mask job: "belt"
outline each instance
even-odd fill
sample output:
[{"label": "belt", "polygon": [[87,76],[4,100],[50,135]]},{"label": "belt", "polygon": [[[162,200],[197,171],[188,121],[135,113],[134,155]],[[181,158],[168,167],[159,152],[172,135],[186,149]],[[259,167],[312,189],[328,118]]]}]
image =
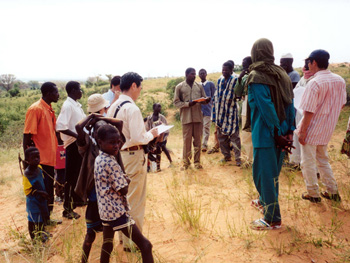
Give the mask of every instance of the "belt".
[{"label": "belt", "polygon": [[141,145],[136,145],[122,150],[123,151],[135,151],[143,149],[143,146]]}]

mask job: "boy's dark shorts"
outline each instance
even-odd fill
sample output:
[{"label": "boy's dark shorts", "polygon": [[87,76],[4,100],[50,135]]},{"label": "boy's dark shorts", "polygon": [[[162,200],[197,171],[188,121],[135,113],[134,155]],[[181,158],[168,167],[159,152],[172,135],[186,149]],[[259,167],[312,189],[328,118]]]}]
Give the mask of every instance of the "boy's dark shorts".
[{"label": "boy's dark shorts", "polygon": [[99,216],[98,207],[97,201],[89,201],[86,210],[86,214],[85,214],[87,229],[87,233],[100,232],[103,230],[102,221]]},{"label": "boy's dark shorts", "polygon": [[115,231],[118,231],[124,228],[130,227],[131,226],[135,224],[135,222],[128,214],[124,213],[122,216],[115,220],[111,221],[102,221],[102,225],[106,227],[113,227],[111,228]]}]

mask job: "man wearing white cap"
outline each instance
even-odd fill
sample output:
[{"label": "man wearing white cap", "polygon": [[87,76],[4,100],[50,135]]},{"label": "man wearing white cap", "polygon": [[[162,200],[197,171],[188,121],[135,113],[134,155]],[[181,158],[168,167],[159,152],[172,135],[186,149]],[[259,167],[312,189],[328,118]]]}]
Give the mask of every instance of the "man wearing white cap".
[{"label": "man wearing white cap", "polygon": [[287,54],[283,54],[280,60],[280,66],[286,71],[292,82],[293,88],[295,88],[296,84],[299,82],[300,78],[300,76],[298,72],[294,70],[292,66],[293,62],[293,57],[291,53],[285,53]]}]

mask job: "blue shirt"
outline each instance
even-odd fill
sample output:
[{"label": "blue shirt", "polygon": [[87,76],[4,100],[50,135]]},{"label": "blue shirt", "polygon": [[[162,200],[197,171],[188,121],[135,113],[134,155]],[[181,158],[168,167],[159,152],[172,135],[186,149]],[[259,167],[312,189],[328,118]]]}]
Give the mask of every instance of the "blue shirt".
[{"label": "blue shirt", "polygon": [[110,105],[111,105],[115,97],[115,95],[111,90],[110,88],[107,93],[102,94],[102,96],[105,100],[109,101]]},{"label": "blue shirt", "polygon": [[251,111],[251,118],[252,140],[254,148],[260,148],[271,147],[275,146],[274,135],[274,128],[276,127],[279,135],[284,135],[290,130],[295,130],[294,123],[295,112],[294,109],[294,103],[292,103],[286,107],[286,118],[281,124],[278,117],[273,103],[271,99],[271,95],[269,87],[266,85],[253,83],[249,85],[248,90],[248,101]]},{"label": "blue shirt", "polygon": [[211,116],[212,110],[213,101],[215,90],[215,85],[213,82],[209,81],[205,81],[204,83],[201,83],[204,89],[206,96],[211,98],[211,100],[208,104],[202,105],[201,104],[201,108],[203,115],[204,116]]}]

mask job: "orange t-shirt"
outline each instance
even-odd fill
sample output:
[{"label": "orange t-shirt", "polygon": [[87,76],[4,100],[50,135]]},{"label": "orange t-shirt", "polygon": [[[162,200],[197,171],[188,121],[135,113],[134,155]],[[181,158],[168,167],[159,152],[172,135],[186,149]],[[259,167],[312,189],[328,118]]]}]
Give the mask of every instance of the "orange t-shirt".
[{"label": "orange t-shirt", "polygon": [[57,139],[55,129],[56,120],[55,113],[50,105],[48,105],[42,98],[40,100],[32,104],[28,109],[26,114],[24,130],[24,134],[31,134],[33,142],[38,149],[40,153],[40,164],[44,165],[55,166],[56,162]]}]

